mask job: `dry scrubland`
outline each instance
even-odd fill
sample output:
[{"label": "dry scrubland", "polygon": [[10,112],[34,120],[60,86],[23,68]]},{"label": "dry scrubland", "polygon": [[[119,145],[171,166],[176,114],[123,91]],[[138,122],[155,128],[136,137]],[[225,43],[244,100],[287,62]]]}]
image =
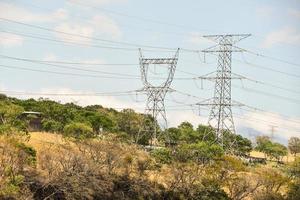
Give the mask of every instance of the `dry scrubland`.
[{"label": "dry scrubland", "polygon": [[[2,168],[8,161],[13,168],[0,171],[0,183],[7,184],[8,178],[21,182],[12,186],[2,187],[2,195],[6,193],[13,199],[217,199],[228,199],[241,200],[254,199],[258,200],[269,199],[294,199],[287,196],[290,185],[295,182],[285,174],[284,166],[259,165],[255,166],[246,165],[236,157],[224,156],[218,160],[204,165],[193,162],[182,163],[178,162],[163,164],[149,153],[142,150],[139,146],[118,141],[113,135],[108,135],[104,138],[79,141],[64,138],[57,134],[35,132],[28,137],[20,138],[10,138],[2,135],[0,141],[1,146],[0,163]],[[36,159],[29,163],[30,157],[18,148],[17,141],[21,141],[36,150]],[[258,152],[253,152],[256,156]]]}]

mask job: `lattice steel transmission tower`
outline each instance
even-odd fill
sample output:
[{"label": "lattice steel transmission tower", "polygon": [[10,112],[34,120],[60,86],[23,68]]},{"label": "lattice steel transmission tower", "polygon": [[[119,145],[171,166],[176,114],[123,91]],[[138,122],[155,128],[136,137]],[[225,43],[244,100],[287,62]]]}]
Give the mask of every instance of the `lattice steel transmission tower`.
[{"label": "lattice steel transmission tower", "polygon": [[[164,100],[167,92],[171,90],[170,87],[171,83],[172,83],[175,72],[178,59],[179,50],[178,48],[174,56],[175,57],[163,58],[144,58],[143,54],[141,49],[139,49],[140,54],[140,58],[139,60],[140,64],[141,78],[144,86],[143,90],[147,92],[147,99],[145,111],[144,115],[150,115],[153,119],[150,129],[144,130],[145,131],[151,131],[151,145],[153,141],[156,142],[157,138],[158,125],[163,129],[167,129],[167,121]],[[159,85],[153,85],[149,80],[148,74],[150,65],[162,65],[166,66],[168,70],[168,74],[166,80],[162,81]]]},{"label": "lattice steel transmission tower", "polygon": [[213,35],[203,36],[206,38],[214,41],[218,44],[203,51],[205,53],[218,53],[218,64],[216,72],[210,73],[200,78],[202,79],[215,80],[215,85],[214,94],[213,98],[201,102],[197,105],[211,106],[208,123],[214,130],[216,134],[217,142],[223,146],[223,135],[225,131],[234,134],[236,133],[232,113],[231,106],[242,106],[242,104],[233,102],[231,96],[231,79],[240,79],[244,78],[240,76],[231,76],[233,75],[231,67],[232,59],[232,52],[239,52],[244,51],[240,48],[234,46],[237,42],[250,36],[250,34],[229,34],[225,35]]}]

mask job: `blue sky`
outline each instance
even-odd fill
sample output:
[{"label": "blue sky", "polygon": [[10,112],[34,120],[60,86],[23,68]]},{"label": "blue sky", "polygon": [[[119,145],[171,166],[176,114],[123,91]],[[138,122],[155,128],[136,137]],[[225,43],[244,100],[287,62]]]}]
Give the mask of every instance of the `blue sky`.
[{"label": "blue sky", "polygon": [[[275,139],[284,142],[291,136],[300,136],[300,60],[300,3],[296,0],[264,0],[229,0],[225,1],[215,0],[205,1],[199,0],[181,1],[103,0],[87,0],[83,1],[73,0],[60,1],[56,0],[0,0],[0,18],[42,27],[56,31],[48,31],[6,21],[0,19],[0,49],[1,55],[47,61],[58,61],[111,64],[133,64],[131,65],[84,65],[76,66],[84,69],[126,74],[138,77],[140,73],[138,64],[139,54],[137,50],[127,50],[105,49],[94,46],[116,46],[124,48],[133,48],[132,46],[112,44],[93,39],[94,38],[152,46],[202,50],[215,44],[203,38],[202,35],[232,33],[250,33],[253,35],[237,44],[240,47],[270,58],[268,58],[247,53],[234,53],[232,68],[233,72],[247,77],[259,83],[247,80],[233,80],[232,98],[247,105],[262,109],[256,111],[245,108],[234,108],[235,122],[238,132],[250,137],[257,134],[270,134],[270,125],[276,125]],[[143,87],[141,79],[118,79],[94,77],[87,77],[53,74],[2,67],[0,69],[0,91],[12,91],[46,93],[78,93],[109,92],[135,90]],[[203,98],[210,98],[213,94],[213,83],[205,81],[201,90],[201,81],[179,79],[204,75],[216,69],[216,56],[207,55],[204,63],[202,53],[180,51],[176,75],[171,87],[177,90]],[[131,107],[143,112],[145,95],[133,95],[127,96],[48,96],[49,98],[65,102],[72,101],[82,105],[97,104],[113,107]],[[177,124],[181,121],[188,120],[195,124],[207,122],[207,108],[202,108],[200,117],[195,107],[181,107],[175,109],[168,109],[167,113],[170,126]],[[103,76],[99,73],[84,72],[77,70],[63,69],[53,66],[14,60],[1,57],[0,64],[56,72]],[[200,100],[175,93],[167,96],[166,106],[171,108],[181,102],[192,104]],[[157,49],[144,49],[144,57],[157,57],[172,56],[176,51],[167,52]],[[155,76],[164,76],[163,68],[158,67],[151,69]],[[62,41],[56,42],[28,37],[29,35]],[[62,34],[58,31],[86,36],[86,38]],[[69,45],[63,42],[79,43],[84,45]],[[26,99],[31,95],[15,95]]]}]

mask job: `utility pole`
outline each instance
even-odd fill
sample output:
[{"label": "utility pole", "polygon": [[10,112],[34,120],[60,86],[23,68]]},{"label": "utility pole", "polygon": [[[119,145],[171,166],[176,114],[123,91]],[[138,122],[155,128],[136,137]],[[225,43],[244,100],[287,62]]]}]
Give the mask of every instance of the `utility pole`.
[{"label": "utility pole", "polygon": [[210,106],[211,108],[208,123],[211,127],[213,127],[217,138],[217,142],[223,146],[223,135],[225,131],[231,134],[236,134],[232,112],[231,106],[244,106],[240,103],[233,102],[231,96],[231,79],[242,79],[243,77],[236,75],[232,72],[231,66],[232,60],[232,52],[241,52],[244,50],[235,46],[234,46],[237,42],[250,36],[250,34],[229,34],[225,35],[213,35],[203,36],[206,38],[214,41],[218,44],[203,51],[205,53],[218,53],[218,64],[216,72],[213,72],[198,78],[202,79],[215,80],[215,85],[214,94],[213,98],[201,102],[197,105],[204,106]]},{"label": "utility pole", "polygon": [[271,140],[274,140],[275,127],[276,129],[277,127],[278,126],[270,125],[271,130],[270,128],[271,132]]},{"label": "utility pole", "polygon": [[[140,62],[141,78],[144,86],[143,90],[147,92],[147,99],[145,111],[145,116],[151,116],[153,121],[152,121],[151,125],[148,130],[143,131],[151,131],[151,145],[153,145],[153,140],[155,144],[157,140],[158,124],[163,129],[167,129],[167,121],[165,108],[164,101],[166,95],[169,90],[170,92],[170,86],[173,80],[175,72],[178,59],[179,50],[178,48],[174,56],[175,57],[163,58],[144,58],[143,54],[141,49],[139,49],[140,55]],[[149,65],[157,65],[155,64],[167,66],[168,71],[168,75],[165,81],[158,85],[154,85],[150,83],[148,77]]]}]

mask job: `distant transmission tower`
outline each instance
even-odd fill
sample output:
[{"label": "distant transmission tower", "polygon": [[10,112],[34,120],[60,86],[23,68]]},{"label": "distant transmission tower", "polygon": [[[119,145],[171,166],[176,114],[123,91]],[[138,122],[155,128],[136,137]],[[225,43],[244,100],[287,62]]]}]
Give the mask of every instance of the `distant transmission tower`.
[{"label": "distant transmission tower", "polygon": [[271,138],[270,136],[271,140],[274,140],[275,127],[276,128],[279,126],[270,125],[271,130],[270,128],[271,132]]},{"label": "distant transmission tower", "polygon": [[[151,131],[151,144],[157,141],[157,133],[158,129],[157,125],[159,124],[162,129],[167,129],[167,121],[164,100],[167,93],[170,89],[170,86],[174,76],[178,59],[179,49],[176,52],[174,57],[168,58],[144,58],[141,49],[139,49],[140,53],[140,63],[141,77],[143,82],[144,88],[143,88],[147,93],[147,99],[145,112],[145,116],[151,116],[153,119],[150,129],[143,131]],[[161,65],[165,65],[168,70],[168,75],[165,81],[158,85],[152,85],[149,81],[148,77],[149,65],[157,65],[155,64]]]},{"label": "distant transmission tower", "polygon": [[[236,133],[233,119],[231,107],[235,105],[240,106],[243,104],[237,103],[233,103],[231,97],[231,79],[241,79],[244,77],[238,76],[232,76],[231,64],[232,62],[232,52],[239,52],[243,51],[242,49],[234,46],[237,42],[250,36],[250,34],[230,34],[226,35],[215,35],[203,36],[206,38],[215,41],[217,45],[207,49],[202,52],[209,53],[218,53],[218,62],[217,71],[198,78],[204,79],[215,80],[214,97],[203,102],[197,103],[200,105],[211,106],[211,109],[208,122],[209,125],[214,128],[216,134],[217,140],[219,144],[223,145],[223,136],[224,132],[228,132],[234,134]],[[212,74],[216,74],[212,77],[211,76]]]}]

